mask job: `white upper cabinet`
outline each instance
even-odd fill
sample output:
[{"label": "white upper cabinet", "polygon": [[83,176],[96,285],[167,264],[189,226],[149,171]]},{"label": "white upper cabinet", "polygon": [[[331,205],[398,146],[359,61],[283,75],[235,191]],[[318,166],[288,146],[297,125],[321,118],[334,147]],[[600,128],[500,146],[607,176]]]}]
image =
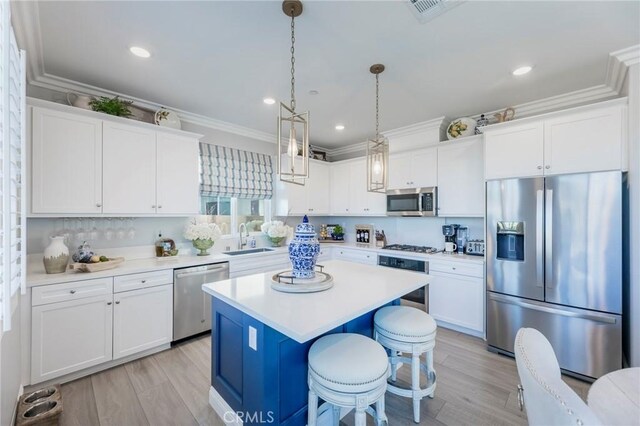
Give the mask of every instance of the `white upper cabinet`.
[{"label": "white upper cabinet", "polygon": [[415,188],[436,186],[438,178],[437,148],[433,147],[413,152],[391,155],[389,161],[389,189],[394,189]]},{"label": "white upper cabinet", "polygon": [[309,160],[309,176],[305,181],[305,185],[299,185],[281,181],[278,176],[274,177],[277,179],[276,210],[276,214],[280,216],[295,215],[328,215],[330,210],[330,203],[329,184],[330,176],[329,163]]},{"label": "white upper cabinet", "polygon": [[111,214],[152,214],[156,212],[156,132],[145,129],[105,122],[103,128],[103,212]]},{"label": "white upper cabinet", "polygon": [[490,179],[511,178],[625,169],[625,142],[626,100],[615,100],[554,114],[549,114],[536,119],[527,119],[526,123],[513,124],[509,123],[485,130],[485,178]]},{"label": "white upper cabinet", "polygon": [[198,168],[193,166],[199,162],[199,143],[197,139],[167,134],[158,133],[156,142],[157,166],[156,172],[157,184],[157,213],[161,214],[182,215],[199,215],[199,177]]},{"label": "white upper cabinet", "polygon": [[438,147],[438,216],[456,217],[475,216],[484,217],[484,180],[483,143],[482,136],[477,136],[469,140],[459,142],[455,141],[444,143]]},{"label": "white upper cabinet", "polygon": [[545,169],[545,175],[594,171],[617,170],[622,169],[622,150],[624,109],[618,106],[564,116],[554,119],[546,120],[544,124],[545,141],[544,145]]},{"label": "white upper cabinet", "polygon": [[543,176],[543,122],[530,122],[530,123],[505,127],[493,130],[484,131],[485,143],[485,179],[497,179],[515,177]]},{"label": "white upper cabinet", "polygon": [[95,112],[64,106],[36,100],[30,100],[36,106],[32,107],[31,182],[31,214],[38,215],[193,215],[199,212],[199,180],[198,135],[186,132],[163,130],[156,126],[115,117],[111,118]]},{"label": "white upper cabinet", "polygon": [[350,216],[385,215],[386,211],[386,198],[385,194],[368,192],[367,187],[366,164],[365,159],[359,159],[331,164],[331,215],[342,216]]},{"label": "white upper cabinet", "polygon": [[32,176],[31,209],[33,213],[53,214],[73,212],[83,214],[93,214],[102,212],[102,121],[95,119],[61,112],[38,108],[32,108]]},{"label": "white upper cabinet", "polygon": [[330,187],[330,196],[331,215],[346,215],[350,214],[350,181],[350,163],[340,162],[331,165],[330,172],[331,172]]}]

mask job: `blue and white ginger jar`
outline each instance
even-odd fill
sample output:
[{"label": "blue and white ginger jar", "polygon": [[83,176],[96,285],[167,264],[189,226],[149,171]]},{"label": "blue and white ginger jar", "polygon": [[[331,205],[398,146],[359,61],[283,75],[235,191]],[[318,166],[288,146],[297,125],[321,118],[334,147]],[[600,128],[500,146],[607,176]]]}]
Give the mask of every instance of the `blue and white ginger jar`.
[{"label": "blue and white ginger jar", "polygon": [[290,243],[288,247],[290,260],[292,265],[292,273],[296,278],[309,279],[315,277],[315,266],[320,250],[320,245],[313,225],[309,223],[307,215],[305,215],[302,222],[296,226],[294,239]]}]

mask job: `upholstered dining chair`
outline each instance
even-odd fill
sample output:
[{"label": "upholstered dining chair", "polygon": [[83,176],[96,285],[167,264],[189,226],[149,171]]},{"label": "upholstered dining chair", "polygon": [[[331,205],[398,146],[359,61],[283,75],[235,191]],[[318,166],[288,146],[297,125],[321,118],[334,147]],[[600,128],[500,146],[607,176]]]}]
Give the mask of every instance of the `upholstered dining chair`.
[{"label": "upholstered dining chair", "polygon": [[518,399],[520,404],[525,406],[529,425],[538,426],[565,425],[569,426],[590,425],[602,425],[602,423],[587,405],[561,378],[561,373],[557,359],[550,343],[538,330],[531,328],[521,328],[516,335],[515,344],[515,355],[518,373],[522,385],[518,387]]}]

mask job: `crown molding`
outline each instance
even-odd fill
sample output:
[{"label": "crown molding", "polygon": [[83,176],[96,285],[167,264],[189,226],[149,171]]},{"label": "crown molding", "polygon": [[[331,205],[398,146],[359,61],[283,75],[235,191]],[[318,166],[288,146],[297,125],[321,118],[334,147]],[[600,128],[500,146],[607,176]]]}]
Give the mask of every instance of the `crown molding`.
[{"label": "crown molding", "polygon": [[632,65],[640,63],[640,45],[633,46],[610,53],[607,68],[605,80],[605,84],[618,93],[620,92],[625,79],[628,68]]},{"label": "crown molding", "polygon": [[327,150],[327,155],[330,157],[334,157],[338,156],[362,151],[366,151],[367,140],[362,142],[359,142],[340,147],[335,148],[331,148]]},{"label": "crown molding", "polygon": [[440,131],[445,124],[445,117],[441,116],[430,120],[421,122],[382,132],[385,137],[399,137],[411,135],[423,132],[428,130],[435,129]]}]

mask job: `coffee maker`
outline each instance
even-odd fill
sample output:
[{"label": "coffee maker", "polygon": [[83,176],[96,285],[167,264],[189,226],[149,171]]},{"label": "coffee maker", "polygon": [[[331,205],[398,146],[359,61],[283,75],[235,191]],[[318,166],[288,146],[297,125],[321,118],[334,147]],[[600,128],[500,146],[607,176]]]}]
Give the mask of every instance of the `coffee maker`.
[{"label": "coffee maker", "polygon": [[456,233],[456,240],[457,250],[459,254],[464,254],[469,238],[468,227],[464,226],[458,226]]},{"label": "coffee maker", "polygon": [[447,225],[443,225],[442,228],[442,232],[445,237],[445,242],[456,243],[456,239],[457,231],[460,225],[456,224],[449,224]]}]

